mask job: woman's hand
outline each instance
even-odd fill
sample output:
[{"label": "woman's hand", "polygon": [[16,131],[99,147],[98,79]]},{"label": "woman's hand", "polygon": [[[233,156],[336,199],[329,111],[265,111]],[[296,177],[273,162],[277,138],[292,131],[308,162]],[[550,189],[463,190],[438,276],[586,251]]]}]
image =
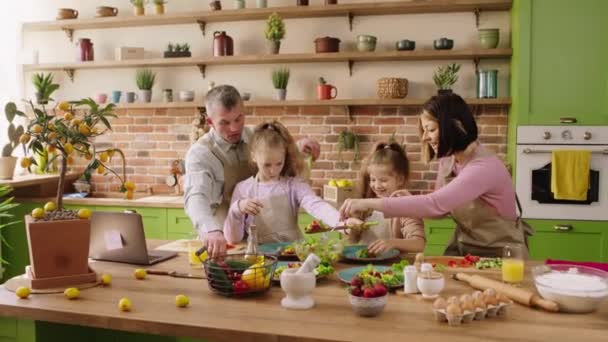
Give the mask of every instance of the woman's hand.
[{"label": "woman's hand", "polygon": [[297,143],[298,147],[301,152],[305,154],[311,155],[313,161],[317,160],[320,154],[320,144],[316,141],[309,138],[304,138],[297,141]]},{"label": "woman's hand", "polygon": [[346,219],[352,217],[359,217],[363,214],[367,212],[371,209],[374,210],[378,210],[382,202],[378,199],[346,199],[342,205],[340,209],[340,214],[342,219]]},{"label": "woman's hand", "polygon": [[392,249],[396,248],[396,247],[393,241],[389,239],[380,239],[382,240],[377,240],[372,243],[368,246],[368,251],[371,253],[378,255],[386,252]]},{"label": "woman's hand", "polygon": [[263,207],[263,206],[258,200],[252,199],[242,199],[244,200],[239,200],[238,205],[239,211],[243,214],[253,215],[254,216],[259,214],[259,212]]},{"label": "woman's hand", "polygon": [[361,220],[357,218],[352,217],[350,218],[349,218],[344,221],[338,223],[338,227],[347,227],[348,229],[343,230],[343,231],[345,235],[349,235],[350,233],[357,232],[359,231],[364,222]]}]

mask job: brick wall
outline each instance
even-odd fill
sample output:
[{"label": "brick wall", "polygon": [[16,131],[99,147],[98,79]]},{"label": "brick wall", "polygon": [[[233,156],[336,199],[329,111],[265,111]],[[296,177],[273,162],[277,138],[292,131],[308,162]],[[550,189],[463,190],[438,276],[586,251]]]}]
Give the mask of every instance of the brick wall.
[{"label": "brick wall", "polygon": [[[407,147],[408,156],[412,163],[409,190],[414,193],[429,192],[434,186],[436,164],[426,165],[420,161],[420,144],[418,136],[417,119],[418,107],[392,107],[362,106],[350,108],[350,118],[347,108],[338,106],[320,106],[316,107],[262,107],[248,108],[247,124],[252,125],[275,119],[281,121],[296,138],[307,136],[317,140],[321,145],[321,156],[314,165],[311,176],[314,188],[318,190],[331,178],[355,179],[361,163],[353,160],[353,152],[343,152],[339,158],[337,143],[339,132],[348,127],[360,136],[361,158],[368,153],[375,142],[388,140],[395,131],[398,141],[403,140]],[[118,118],[112,120],[113,132],[98,138],[97,148],[114,146],[122,149],[127,156],[127,176],[138,185],[137,192],[170,193],[174,190],[165,185],[165,179],[169,174],[171,160],[183,158],[189,146],[192,123],[198,116],[197,109],[121,109],[116,112]],[[481,142],[504,159],[507,148],[507,107],[480,106],[473,109],[480,129]],[[94,175],[93,180],[95,192],[114,192],[119,188],[115,177]],[[120,163],[115,159],[111,164],[121,170]]]}]

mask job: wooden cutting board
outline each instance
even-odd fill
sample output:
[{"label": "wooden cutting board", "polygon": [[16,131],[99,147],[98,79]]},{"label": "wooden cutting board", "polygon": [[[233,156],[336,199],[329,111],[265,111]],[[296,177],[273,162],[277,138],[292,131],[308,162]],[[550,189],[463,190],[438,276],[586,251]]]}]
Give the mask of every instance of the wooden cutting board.
[{"label": "wooden cutting board", "polygon": [[[455,273],[471,273],[486,274],[490,274],[501,275],[501,268],[477,269],[474,265],[470,267],[448,267],[448,261],[453,260],[459,262],[465,259],[464,257],[442,256],[424,256],[424,262],[434,264],[442,264],[446,266],[446,272]],[[482,261],[485,258],[481,258]]]}]

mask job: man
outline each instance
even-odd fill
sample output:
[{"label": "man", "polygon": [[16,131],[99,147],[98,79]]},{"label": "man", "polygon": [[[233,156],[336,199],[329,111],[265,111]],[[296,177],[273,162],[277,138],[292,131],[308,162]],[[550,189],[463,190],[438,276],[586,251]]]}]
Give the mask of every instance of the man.
[{"label": "man", "polygon": [[[249,163],[248,143],[251,135],[251,129],[245,127],[245,115],[243,102],[238,92],[232,85],[223,85],[212,88],[206,95],[206,102],[207,122],[212,129],[192,145],[186,156],[186,173],[184,179],[185,209],[200,237],[205,241],[209,254],[215,256],[226,253],[226,241],[223,234],[223,225],[228,211],[233,190],[237,183],[253,175],[253,171]],[[307,139],[299,142],[303,152],[312,155],[314,160],[318,157],[320,150],[319,144]]]}]

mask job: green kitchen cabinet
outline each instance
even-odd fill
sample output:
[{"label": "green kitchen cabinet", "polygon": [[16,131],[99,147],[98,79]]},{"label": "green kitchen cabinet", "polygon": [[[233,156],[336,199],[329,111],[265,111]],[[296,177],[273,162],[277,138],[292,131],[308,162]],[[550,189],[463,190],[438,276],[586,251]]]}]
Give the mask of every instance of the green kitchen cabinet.
[{"label": "green kitchen cabinet", "polygon": [[581,221],[545,220],[526,220],[536,231],[529,241],[530,257],[532,259],[544,260],[548,258],[575,261],[585,261],[608,262],[608,224],[605,222]]},{"label": "green kitchen cabinet", "polygon": [[21,320],[13,318],[4,317],[0,317],[0,342],[36,342],[36,324],[34,321],[26,320]]},{"label": "green kitchen cabinet", "polygon": [[515,0],[512,13],[513,47],[514,53],[512,59],[512,92],[513,102],[511,115],[516,115],[518,125],[560,125],[560,117],[574,117],[579,125],[608,125],[608,56],[608,21],[606,17],[608,10],[608,1],[600,0],[573,1],[569,0]]},{"label": "green kitchen cabinet", "polygon": [[18,223],[2,229],[1,234],[9,246],[3,245],[2,248],[2,258],[8,262],[4,267],[3,279],[5,280],[24,273],[25,269],[25,266],[29,265],[29,252],[24,217],[28,214],[35,208],[40,206],[39,204],[31,203],[20,203],[20,205],[12,209],[10,213],[14,215],[15,219],[20,221]]},{"label": "green kitchen cabinet", "polygon": [[184,209],[178,208],[167,208],[167,236],[169,240],[187,239],[191,238],[195,230],[189,217],[185,213]]},{"label": "green kitchen cabinet", "polygon": [[141,215],[144,227],[146,238],[153,239],[167,239],[167,208],[127,207],[103,206],[96,206],[95,211],[101,211],[120,212],[126,210],[134,210]]},{"label": "green kitchen cabinet", "polygon": [[453,234],[455,224],[453,220],[449,218],[445,218],[443,219],[428,219],[424,220],[424,226],[427,242],[424,253],[427,255],[443,255],[449,241]]}]

